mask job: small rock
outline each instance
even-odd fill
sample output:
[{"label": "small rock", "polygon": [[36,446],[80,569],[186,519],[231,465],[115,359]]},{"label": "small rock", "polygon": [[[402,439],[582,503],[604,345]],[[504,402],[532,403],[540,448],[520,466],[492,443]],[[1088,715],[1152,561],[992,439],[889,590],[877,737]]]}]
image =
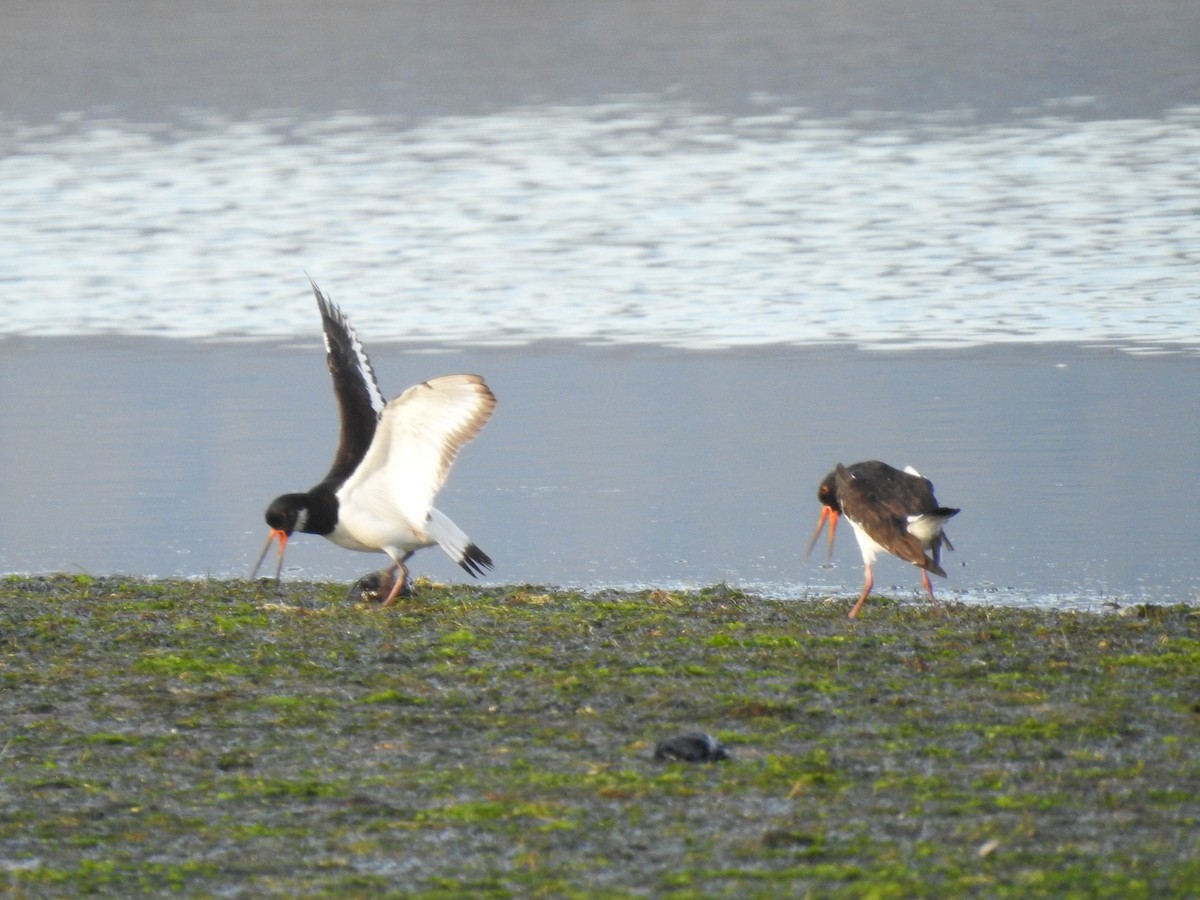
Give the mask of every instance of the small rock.
[{"label": "small rock", "polygon": [[702,732],[689,732],[660,741],[656,747],[653,758],[657,761],[716,762],[730,758],[726,747],[709,734]]},{"label": "small rock", "polygon": [[[378,603],[382,601],[389,593],[394,583],[395,571],[391,567],[379,571],[368,573],[357,580],[350,588],[347,594],[347,601],[352,602]],[[407,589],[401,592],[400,596],[411,596],[411,589]]]},{"label": "small rock", "polygon": [[819,838],[806,832],[786,829],[773,829],[764,833],[762,840],[764,846],[771,849],[802,848],[801,849],[812,847],[819,843]]},{"label": "small rock", "polygon": [[1000,846],[1000,842],[994,838],[983,843],[977,850],[977,855],[981,858],[986,858],[992,855]]}]

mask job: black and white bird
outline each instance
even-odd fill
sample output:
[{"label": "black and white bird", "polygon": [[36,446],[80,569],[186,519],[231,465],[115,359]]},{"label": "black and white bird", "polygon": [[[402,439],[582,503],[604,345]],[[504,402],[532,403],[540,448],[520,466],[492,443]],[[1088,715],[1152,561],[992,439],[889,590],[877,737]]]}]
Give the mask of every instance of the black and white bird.
[{"label": "black and white bird", "polygon": [[928,575],[930,571],[944,578],[946,574],[940,565],[941,546],[953,551],[953,546],[943,530],[944,523],[958,513],[959,509],[940,506],[934,495],[932,483],[910,466],[900,470],[880,461],[872,460],[845,466],[839,463],[820,483],[817,495],[824,508],[808,548],[810,554],[827,520],[829,524],[829,550],[831,554],[839,514],[850,521],[861,551],[865,568],[865,586],[849,617],[855,618],[873,587],[872,563],[881,550],[922,568],[922,581],[936,610],[938,606]]},{"label": "black and white bird", "polygon": [[461,374],[434,378],[406,390],[390,402],[385,402],[362,344],[339,307],[312,285],[322,319],[327,359],[340,412],[340,438],[332,466],[322,481],[307,492],[282,494],[266,509],[265,518],[271,532],[251,576],[256,574],[274,539],[280,543],[276,579],[280,577],[286,543],[294,532],[320,535],[341,547],[358,551],[386,553],[392,559],[394,580],[383,604],[390,605],[408,586],[406,561],[416,550],[436,544],[473,577],[492,567],[492,561],[464,532],[432,504],[461,448],[480,433],[495,408],[496,398],[479,375]]}]

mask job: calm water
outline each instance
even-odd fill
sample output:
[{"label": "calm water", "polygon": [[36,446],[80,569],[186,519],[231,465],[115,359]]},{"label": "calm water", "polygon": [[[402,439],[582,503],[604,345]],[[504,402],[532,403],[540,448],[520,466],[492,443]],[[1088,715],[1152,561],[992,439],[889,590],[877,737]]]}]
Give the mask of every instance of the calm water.
[{"label": "calm water", "polygon": [[[941,500],[964,509],[954,522],[944,591],[965,591],[971,601],[1091,606],[1140,599],[1196,601],[1199,588],[1191,526],[1200,479],[1195,463],[1200,359],[1053,345],[874,354],[834,347],[773,347],[699,353],[644,347],[589,349],[559,344],[422,353],[397,345],[377,345],[373,358],[383,386],[395,390],[427,375],[466,370],[485,371],[501,402],[494,419],[460,460],[439,502],[497,561],[496,580],[559,584],[710,584],[721,580],[799,595],[860,586],[861,564],[851,534],[841,534],[833,570],[804,562],[803,549],[818,514],[814,487],[835,461],[879,457],[916,466],[934,478]],[[244,575],[266,535],[261,512],[275,493],[308,487],[326,471],[335,441],[335,409],[317,338],[301,350],[266,345],[80,338],[11,340],[1,346],[0,376],[24,389],[1,394],[0,570]],[[289,549],[292,576],[353,578],[377,558],[339,550],[316,538],[297,538]],[[881,562],[878,583],[906,595],[919,584],[910,566]],[[432,549],[415,557],[415,571],[439,578],[461,578],[458,568]]]},{"label": "calm water", "polygon": [[[324,472],[334,441],[334,412],[305,272],[341,301],[371,350],[386,393],[448,370],[482,371],[502,400],[496,419],[462,458],[441,503],[498,562],[496,579],[567,584],[735,582],[796,594],[855,589],[862,574],[851,535],[844,535],[832,569],[802,559],[817,510],[812,490],[833,462],[875,457],[922,468],[959,515],[945,590],[983,601],[1095,606],[1109,599],[1197,600],[1200,580],[1190,565],[1197,476],[1200,211],[1200,6],[1077,3],[946,5],[926,0],[897,17],[889,4],[595,4],[569,15],[555,3],[512,3],[495,19],[471,4],[359,4],[352,15],[303,2],[147,14],[138,3],[22,5],[0,45],[0,510],[0,570],[241,575],[262,541],[261,507],[278,492],[307,487]],[[351,578],[376,562],[309,539],[292,547],[293,575]],[[454,566],[427,550],[415,571],[456,578]],[[916,587],[911,569],[882,564],[879,583]]]}]

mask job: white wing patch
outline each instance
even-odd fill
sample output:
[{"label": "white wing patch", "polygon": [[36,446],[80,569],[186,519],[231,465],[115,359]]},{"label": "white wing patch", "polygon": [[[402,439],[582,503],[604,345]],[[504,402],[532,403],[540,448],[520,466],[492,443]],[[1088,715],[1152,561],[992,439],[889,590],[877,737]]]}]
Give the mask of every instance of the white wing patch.
[{"label": "white wing patch", "polygon": [[930,514],[907,516],[907,531],[916,537],[923,547],[927,549],[933,541],[941,532],[945,518]]},{"label": "white wing patch", "polygon": [[408,528],[418,532],[423,529],[435,496],[440,489],[460,449],[480,432],[494,410],[496,399],[481,377],[474,375],[452,375],[433,379],[410,388],[385,406],[373,440],[362,462],[338,492],[341,502],[365,511],[370,510],[384,520],[403,519]]}]

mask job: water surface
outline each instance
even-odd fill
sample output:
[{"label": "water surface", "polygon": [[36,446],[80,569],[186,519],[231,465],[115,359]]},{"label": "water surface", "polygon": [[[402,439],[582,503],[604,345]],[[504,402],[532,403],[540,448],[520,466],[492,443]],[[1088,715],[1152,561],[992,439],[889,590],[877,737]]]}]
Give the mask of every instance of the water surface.
[{"label": "water surface", "polygon": [[[1200,580],[1193,568],[1190,525],[1200,480],[1195,464],[1200,359],[1058,345],[876,354],[839,347],[779,347],[699,353],[649,348],[590,349],[563,345],[425,352],[388,344],[374,346],[375,368],[389,393],[427,376],[465,370],[485,372],[500,400],[495,418],[460,458],[439,504],[497,561],[494,580],[591,586],[607,584],[704,585],[722,581],[800,596],[858,589],[862,565],[851,534],[841,534],[831,570],[803,555],[818,513],[815,486],[835,462],[877,457],[915,466],[934,479],[941,501],[964,509],[948,529],[958,550],[945,558],[949,578],[937,587],[973,601],[1098,606],[1109,601],[1196,601]],[[244,576],[265,536],[262,512],[273,495],[315,484],[332,460],[336,414],[317,336],[303,348],[122,339],[22,339],[2,345],[0,375],[29,389],[0,395],[0,455],[8,462],[0,479],[0,570],[128,572],[158,575]],[[383,558],[346,552],[313,537],[298,537],[290,546],[288,577],[354,578]],[[877,566],[879,587],[913,597],[920,583],[912,567],[888,560]],[[439,578],[466,577],[436,549],[415,556],[413,571]]]},{"label": "water surface", "polygon": [[312,327],[305,271],[369,322],[374,339],[483,344],[557,340],[708,348],[783,342],[914,348],[1009,342],[1108,341],[1129,347],[1200,346],[1200,318],[1194,298],[1200,230],[1200,109],[1179,109],[1156,121],[1039,119],[992,127],[930,121],[827,122],[797,110],[731,120],[648,99],[580,108],[540,107],[480,117],[444,118],[404,130],[367,116],[234,122],[205,118],[194,131],[86,122],[0,133],[0,176],[10,187],[0,226],[0,326],[7,335],[128,334],[183,337],[309,335]]},{"label": "water surface", "polygon": [[[1197,490],[1197,251],[1200,244],[1200,5],[1169,2],[907,3],[603,3],[580,7],[525,0],[482,11],[477,3],[224,3],[187,9],[62,0],[9,11],[0,63],[0,571],[74,570],[161,575],[242,575],[262,540],[261,510],[275,493],[310,486],[328,467],[335,419],[306,273],[343,304],[371,349],[387,393],[446,371],[481,371],[501,396],[496,419],[464,455],[440,502],[498,562],[495,579],[585,585],[739,583],[798,596],[856,589],[861,573],[852,539],[843,536],[831,570],[803,560],[819,480],[836,462],[878,457],[928,473],[945,503],[961,506],[945,589],[974,601],[1074,605],[1196,599],[1189,535]],[[302,538],[292,547],[290,576],[353,578],[374,561]],[[885,562],[879,584],[911,593],[914,571]],[[462,574],[429,550],[414,569],[444,579]]]}]

